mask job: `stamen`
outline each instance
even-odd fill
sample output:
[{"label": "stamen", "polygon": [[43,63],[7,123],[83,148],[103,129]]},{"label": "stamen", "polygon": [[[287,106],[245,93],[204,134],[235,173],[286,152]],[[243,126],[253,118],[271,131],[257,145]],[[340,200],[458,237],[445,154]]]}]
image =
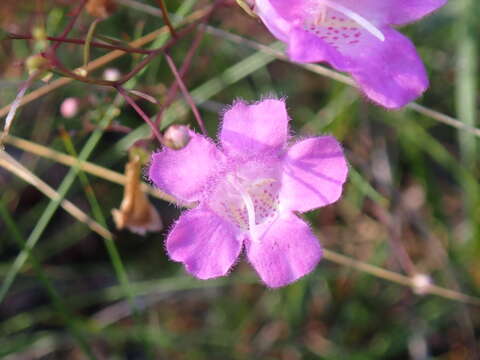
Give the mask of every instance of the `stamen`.
[{"label": "stamen", "polygon": [[[259,192],[256,196],[265,204],[273,208],[275,205],[276,198],[270,193],[268,192]],[[262,186],[270,185],[276,182],[277,180],[273,178],[264,178],[257,180],[247,188],[250,189],[248,190],[253,189],[254,190]]]},{"label": "stamen", "polygon": [[249,188],[253,188],[258,187],[275,183],[277,180],[273,178],[262,178],[258,180],[257,180],[250,185]]},{"label": "stamen", "polygon": [[317,26],[326,21],[328,13],[328,9],[326,5],[324,4],[320,4],[319,14],[318,18],[314,22]]},{"label": "stamen", "polygon": [[228,203],[228,209],[230,212],[230,213],[237,225],[244,228],[248,228],[248,224],[245,221],[242,215],[243,215],[240,209],[233,204],[232,203]]},{"label": "stamen", "polygon": [[352,11],[344,6],[337,4],[333,1],[327,0],[320,0],[321,4],[320,13],[320,18],[323,23],[325,21],[326,13],[326,7],[330,7],[330,8],[339,12],[343,14],[354,21],[381,41],[385,41],[385,37],[381,31],[370,22],[366,19],[357,13]]}]

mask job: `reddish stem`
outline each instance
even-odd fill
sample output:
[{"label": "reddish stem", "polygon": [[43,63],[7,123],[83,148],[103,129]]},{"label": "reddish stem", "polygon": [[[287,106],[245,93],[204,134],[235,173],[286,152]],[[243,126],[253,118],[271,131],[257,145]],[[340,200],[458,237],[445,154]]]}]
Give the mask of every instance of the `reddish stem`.
[{"label": "reddish stem", "polygon": [[[202,28],[196,35],[189,50],[186,55],[182,64],[179,71],[180,77],[184,78],[187,72],[190,67],[192,60],[202,40],[205,33],[203,26]],[[167,93],[165,101],[159,111],[157,115],[156,122],[159,127],[161,123],[163,114],[165,110],[169,107],[175,98],[178,90],[178,84],[176,80],[175,80]]]},{"label": "reddish stem", "polygon": [[137,113],[150,127],[153,133],[159,142],[159,143],[163,145],[163,138],[157,127],[145,113],[128,94],[126,90],[122,87],[120,86],[116,86],[117,91],[122,95],[127,102]]},{"label": "reddish stem", "polygon": [[157,0],[157,1],[159,4],[160,9],[162,13],[163,18],[166,25],[168,27],[171,34],[173,38],[177,38],[178,35],[177,34],[171,22],[169,17],[168,10],[166,7],[164,0]]},{"label": "reddish stem", "polygon": [[[92,41],[89,45],[96,47],[103,48],[111,50],[120,50],[128,53],[151,54],[152,50],[136,48],[127,46],[119,46],[108,44]],[[81,39],[56,37],[48,36],[46,40],[65,43],[71,43],[75,44],[84,45],[86,40]],[[32,35],[17,34],[9,33],[8,38],[15,40],[19,39],[23,39],[27,40],[32,39]]]},{"label": "reddish stem", "polygon": [[163,53],[168,49],[176,44],[181,37],[183,37],[196,28],[199,22],[204,20],[204,16],[202,18],[194,22],[178,33],[179,38],[172,39],[163,46],[157,49],[150,50],[149,55],[139,63],[128,73],[120,79],[116,81],[101,80],[79,75],[70,70],[56,57],[55,53],[49,53],[47,56],[51,62],[51,64],[61,72],[63,76],[69,77],[84,83],[94,84],[104,86],[111,86],[115,87],[123,85],[140,71],[159,54]]},{"label": "reddish stem", "polygon": [[[73,13],[71,19],[64,30],[60,36],[60,38],[64,38],[69,34],[81,13],[86,4],[87,0],[82,0],[81,3]],[[61,42],[56,42],[58,43],[53,44],[51,48],[52,53],[53,51],[54,53],[61,44]]]},{"label": "reddish stem", "polygon": [[171,70],[176,79],[177,82],[186,100],[190,107],[199,126],[203,134],[207,136],[207,132],[203,121],[193,99],[190,94],[183,81],[179,73],[175,64],[170,56],[166,52],[164,55]]}]

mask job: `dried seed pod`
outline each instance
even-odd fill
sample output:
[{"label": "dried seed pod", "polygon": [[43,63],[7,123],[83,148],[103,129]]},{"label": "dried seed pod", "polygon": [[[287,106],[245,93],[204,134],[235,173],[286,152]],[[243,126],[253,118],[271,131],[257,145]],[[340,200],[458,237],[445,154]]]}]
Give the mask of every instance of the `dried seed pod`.
[{"label": "dried seed pod", "polygon": [[163,227],[161,219],[157,211],[150,202],[147,196],[141,188],[141,184],[140,180],[141,174],[141,162],[139,157],[136,156],[126,164],[125,170],[125,174],[127,178],[127,182],[124,189],[124,196],[119,209],[113,209],[112,213],[117,229],[127,228],[132,232],[143,235],[147,232],[151,232],[160,231]]}]

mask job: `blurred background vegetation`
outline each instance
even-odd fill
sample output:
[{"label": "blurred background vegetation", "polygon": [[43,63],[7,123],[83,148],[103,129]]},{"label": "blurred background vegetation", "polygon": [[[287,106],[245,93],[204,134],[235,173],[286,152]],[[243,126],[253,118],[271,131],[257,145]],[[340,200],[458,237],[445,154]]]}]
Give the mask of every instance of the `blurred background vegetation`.
[{"label": "blurred background vegetation", "polygon": [[[233,1],[218,7],[206,23],[178,40],[169,52],[179,67],[197,38],[202,40],[184,78],[212,137],[216,136],[220,111],[238,97],[253,101],[269,94],[287,97],[293,128],[302,136],[325,133],[334,134],[343,144],[352,169],[341,201],[306,215],[323,246],[330,251],[312,274],[290,286],[276,290],[267,290],[244,259],[227,278],[202,282],[187,275],[180,264],[169,261],[164,250],[165,233],[182,210],[167,202],[151,197],[163,221],[164,230],[143,236],[115,228],[110,210],[119,207],[124,192],[121,185],[104,178],[109,169],[123,174],[130,147],[137,143],[155,149],[147,126],[113,89],[74,81],[42,95],[19,110],[5,148],[17,170],[23,166],[32,185],[12,173],[6,166],[0,167],[0,356],[9,359],[356,359],[475,359],[479,357],[480,306],[459,293],[480,296],[480,223],[478,133],[461,125],[475,126],[477,105],[478,18],[480,6],[475,0],[454,0],[436,14],[402,29],[415,43],[430,73],[431,86],[419,103],[400,111],[386,111],[367,102],[355,88],[334,79],[319,66],[299,66],[284,60],[281,48],[258,21],[246,15]],[[79,1],[55,0],[0,1],[0,22],[4,33],[28,34],[43,27],[47,35],[58,36],[68,24]],[[114,38],[125,44],[165,26],[156,0],[118,0],[108,17],[96,24],[95,40]],[[45,41],[3,39],[0,54],[0,106],[10,105],[27,76],[24,60],[45,48]],[[164,57],[158,56],[124,86],[164,102],[174,79]],[[174,25],[182,30],[192,14],[213,4],[208,1],[167,1]],[[193,116],[180,91],[163,116],[162,130],[172,123],[187,123],[198,130]],[[110,232],[93,232],[91,221],[72,217],[59,206],[58,195],[44,196],[35,175]],[[142,60],[142,54],[126,54],[91,72],[91,77],[102,78],[106,70],[126,74]],[[99,165],[100,171],[95,175],[79,170],[74,161],[68,167],[38,148],[35,144]],[[56,54],[70,70],[83,64],[83,46],[62,43]],[[83,10],[69,37],[85,39],[95,17]],[[160,107],[138,96],[134,99],[152,117]],[[74,98],[78,109],[66,118],[60,106],[68,98]],[[170,37],[166,30],[145,48],[161,47]],[[92,48],[91,60],[110,51]],[[453,293],[431,289],[429,282],[457,292]],[[29,92],[49,85],[35,81]]]}]

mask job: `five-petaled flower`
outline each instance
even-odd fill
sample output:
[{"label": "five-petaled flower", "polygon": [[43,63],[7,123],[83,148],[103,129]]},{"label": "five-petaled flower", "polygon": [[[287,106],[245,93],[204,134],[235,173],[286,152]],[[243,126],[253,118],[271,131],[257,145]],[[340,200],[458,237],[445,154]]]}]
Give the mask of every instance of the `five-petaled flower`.
[{"label": "five-petaled flower", "polygon": [[425,69],[411,41],[395,30],[390,26],[401,25],[414,21],[443,6],[448,0],[255,0],[251,0],[254,10],[274,36],[288,45],[288,55],[294,62],[327,62],[338,70],[350,73],[369,99],[387,108],[400,108],[421,95],[429,85]]},{"label": "five-petaled flower", "polygon": [[148,175],[160,189],[175,196],[183,202],[198,202],[198,207],[183,213],[171,230],[166,241],[167,251],[171,259],[184,263],[188,272],[201,279],[206,279],[226,275],[239,256],[244,247],[249,260],[267,286],[278,287],[288,284],[312,271],[322,256],[321,247],[307,224],[293,212],[305,212],[334,202],[340,197],[348,169],[340,144],[331,136],[312,137],[288,145],[289,137],[288,116],[284,100],[266,99],[253,105],[238,101],[224,113],[218,146],[205,137],[191,132],[191,139],[187,146],[180,150],[165,148],[153,156]]}]

